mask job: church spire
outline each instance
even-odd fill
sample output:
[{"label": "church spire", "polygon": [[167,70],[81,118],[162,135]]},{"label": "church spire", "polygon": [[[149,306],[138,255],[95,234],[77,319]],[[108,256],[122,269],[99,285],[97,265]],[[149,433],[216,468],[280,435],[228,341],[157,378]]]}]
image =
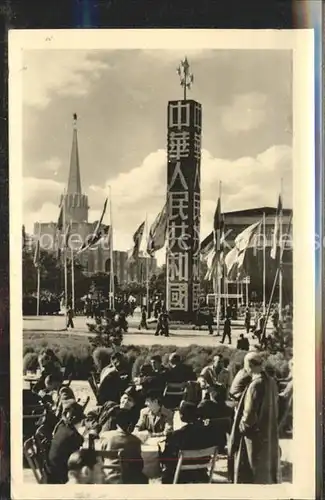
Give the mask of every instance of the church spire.
[{"label": "church spire", "polygon": [[81,187],[81,182],[79,158],[77,130],[77,114],[73,113],[73,135],[70,162],[70,167],[68,183],[68,187],[65,196],[65,200],[66,220],[69,222],[74,222],[79,223],[88,221],[88,199],[87,195],[82,194]]},{"label": "church spire", "polygon": [[77,115],[75,112],[73,115],[73,134],[71,154],[70,161],[70,167],[68,185],[67,194],[75,194],[82,195],[81,186],[80,168],[79,161],[78,141],[77,134]]}]

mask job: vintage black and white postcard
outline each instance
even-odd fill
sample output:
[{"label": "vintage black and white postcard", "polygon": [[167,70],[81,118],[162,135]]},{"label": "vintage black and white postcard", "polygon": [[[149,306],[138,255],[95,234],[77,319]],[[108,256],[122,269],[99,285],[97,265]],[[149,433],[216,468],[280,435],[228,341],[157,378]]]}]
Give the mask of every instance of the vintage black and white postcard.
[{"label": "vintage black and white postcard", "polygon": [[313,33],[309,30],[110,30],[16,31],[9,33],[11,332],[11,492],[15,499],[46,498],[257,498],[314,498],[315,425],[314,222]]}]

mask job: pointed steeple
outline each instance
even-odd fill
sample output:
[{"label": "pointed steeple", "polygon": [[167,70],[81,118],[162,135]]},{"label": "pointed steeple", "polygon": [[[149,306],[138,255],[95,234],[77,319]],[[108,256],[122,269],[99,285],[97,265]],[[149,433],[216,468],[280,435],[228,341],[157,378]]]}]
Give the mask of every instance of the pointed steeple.
[{"label": "pointed steeple", "polygon": [[65,196],[65,200],[66,218],[67,222],[75,222],[79,223],[88,221],[88,199],[87,195],[83,194],[82,195],[79,157],[77,131],[77,114],[73,113],[73,133],[72,146],[70,160],[70,166],[68,183],[68,187]]},{"label": "pointed steeple", "polygon": [[70,167],[68,185],[67,194],[82,194],[81,187],[80,167],[79,160],[78,142],[77,131],[77,115],[75,112],[73,115],[73,134],[71,154],[70,161]]}]

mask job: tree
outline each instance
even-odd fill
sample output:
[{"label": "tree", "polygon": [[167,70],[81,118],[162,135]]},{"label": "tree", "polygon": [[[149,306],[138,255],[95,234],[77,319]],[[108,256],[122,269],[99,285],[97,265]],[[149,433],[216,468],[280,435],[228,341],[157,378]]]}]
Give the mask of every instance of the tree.
[{"label": "tree", "polygon": [[161,269],[157,274],[153,274],[150,279],[149,282],[149,290],[150,296],[160,295],[164,297],[166,293],[166,265],[164,264],[161,268]]}]

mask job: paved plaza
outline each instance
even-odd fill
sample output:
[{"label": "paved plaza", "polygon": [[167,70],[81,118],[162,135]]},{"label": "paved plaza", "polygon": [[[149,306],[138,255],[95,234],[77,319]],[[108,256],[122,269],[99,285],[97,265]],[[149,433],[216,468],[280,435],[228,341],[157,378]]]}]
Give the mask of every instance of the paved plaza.
[{"label": "paved plaza", "polygon": [[[188,325],[170,325],[170,337],[154,336],[155,324],[148,324],[150,330],[146,331],[139,331],[138,326],[140,319],[140,314],[137,310],[133,317],[128,318],[129,327],[128,333],[124,335],[123,344],[145,345],[149,346],[155,344],[167,345],[172,344],[180,347],[195,344],[202,346],[211,346],[218,345],[221,341],[222,335],[222,323],[220,327],[220,336],[216,335],[218,329],[214,325],[214,335],[209,335],[207,328],[203,326],[201,330],[195,329]],[[23,326],[25,332],[56,332],[63,332],[65,327],[65,320],[64,316],[30,316],[24,317]],[[70,329],[69,331],[77,334],[89,336],[94,335],[89,332],[86,322],[92,321],[83,316],[78,316],[74,318],[74,330]],[[232,322],[232,346],[236,347],[238,338],[240,334],[245,332],[243,323],[243,319]],[[257,342],[250,333],[249,338],[251,345]],[[228,339],[225,343],[228,344]]]}]

